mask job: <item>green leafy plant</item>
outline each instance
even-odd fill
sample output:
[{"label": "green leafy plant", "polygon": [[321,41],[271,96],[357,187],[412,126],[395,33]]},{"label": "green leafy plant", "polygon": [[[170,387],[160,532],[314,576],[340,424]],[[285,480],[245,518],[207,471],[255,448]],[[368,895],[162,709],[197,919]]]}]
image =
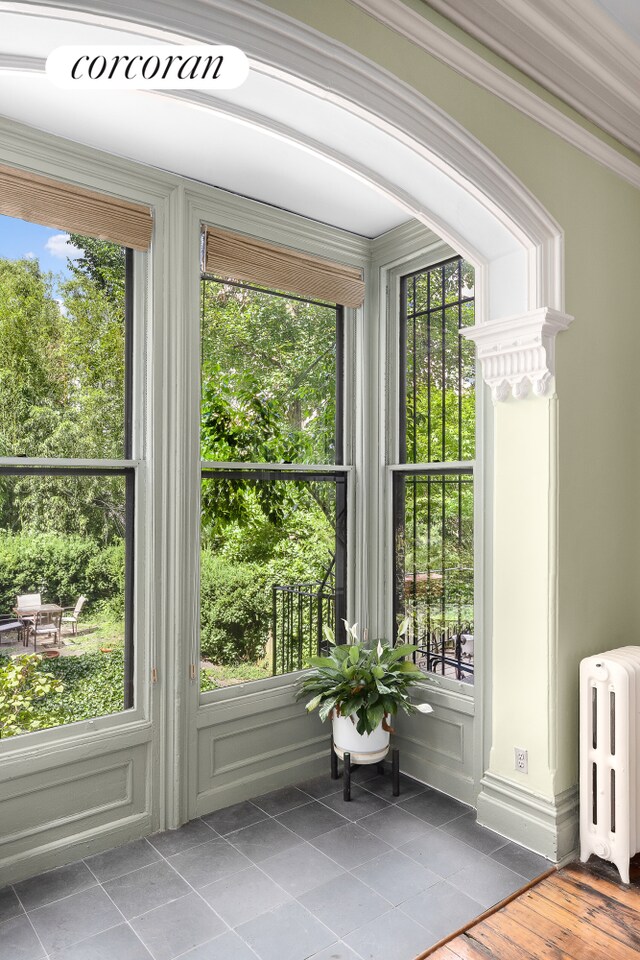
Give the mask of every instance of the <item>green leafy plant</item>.
[{"label": "green leafy plant", "polygon": [[36,655],[23,655],[0,665],[0,737],[7,737],[40,728],[43,724],[36,714],[36,703],[49,694],[61,692],[64,688],[64,684],[52,674],[38,669],[43,657]]},{"label": "green leafy plant", "polygon": [[[302,679],[296,699],[313,694],[306,706],[307,711],[319,710],[320,720],[325,721],[335,712],[337,716],[350,717],[359,734],[372,733],[381,723],[384,730],[393,732],[388,719],[400,710],[407,714],[431,712],[432,708],[426,704],[414,704],[409,697],[410,688],[424,679],[424,674],[408,658],[417,648],[414,644],[399,643],[394,646],[378,641],[374,647],[368,648],[358,640],[356,623],[352,627],[345,621],[348,640],[346,644],[336,645],[333,632],[328,627],[324,628],[325,637],[332,645],[331,655],[323,657],[312,657],[309,662],[314,669]],[[398,629],[398,642],[405,634],[409,623],[406,618]]]},{"label": "green leafy plant", "polygon": [[124,710],[124,650],[118,646],[112,653],[105,654],[98,652],[57,658],[47,665],[53,677],[61,681],[59,686],[52,690],[34,705],[34,712],[42,727],[51,727],[93,718],[118,712]]},{"label": "green leafy plant", "polygon": [[228,665],[256,661],[264,657],[271,612],[271,597],[267,590],[261,566],[253,563],[232,563],[222,560],[209,551],[201,551],[201,653],[204,658],[218,664]]}]

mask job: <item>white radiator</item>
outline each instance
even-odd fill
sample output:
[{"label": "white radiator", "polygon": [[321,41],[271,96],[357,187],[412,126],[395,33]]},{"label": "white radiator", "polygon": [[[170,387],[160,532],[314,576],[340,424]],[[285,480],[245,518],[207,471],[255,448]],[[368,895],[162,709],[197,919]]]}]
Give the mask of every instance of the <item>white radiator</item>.
[{"label": "white radiator", "polygon": [[592,853],[615,864],[624,883],[629,883],[629,861],[640,849],[640,696],[640,647],[624,647],[584,659],[581,664],[580,781],[580,856],[584,863]]}]

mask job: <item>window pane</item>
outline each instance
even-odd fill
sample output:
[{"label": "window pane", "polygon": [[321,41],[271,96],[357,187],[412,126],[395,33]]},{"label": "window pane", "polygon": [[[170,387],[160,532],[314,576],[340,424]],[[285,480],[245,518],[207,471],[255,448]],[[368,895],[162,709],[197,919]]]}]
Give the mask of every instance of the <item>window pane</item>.
[{"label": "window pane", "polygon": [[401,388],[401,462],[422,463],[469,460],[474,458],[475,432],[475,358],[474,345],[458,334],[459,328],[474,324],[473,269],[464,261],[457,259],[403,279],[406,306],[401,320],[403,368]]},{"label": "window pane", "polygon": [[[125,624],[125,601],[131,557],[127,555],[133,475],[32,475],[26,467],[19,476],[0,472],[0,736],[7,736],[118,712],[132,705],[130,626]],[[14,691],[11,664],[34,671],[35,679],[50,678],[47,682],[62,687],[39,694],[25,676],[22,689]],[[30,702],[12,718],[11,699],[13,692],[24,692]],[[43,660],[31,661],[35,653]],[[16,610],[22,625],[18,630]]]},{"label": "window pane", "polygon": [[341,450],[336,457],[336,352],[339,323],[337,309],[266,291],[205,279],[202,283],[202,416],[201,437],[202,459],[210,461],[239,462],[341,463]]},{"label": "window pane", "polygon": [[417,660],[423,669],[467,682],[473,682],[474,584],[473,561],[473,478],[471,474],[405,476],[394,474],[395,569],[394,574],[396,623],[408,616],[410,621],[409,640],[421,646]]},{"label": "window pane", "polygon": [[0,456],[107,458],[121,459],[124,455],[125,411],[125,249],[109,242],[59,232],[12,218],[0,216]]},{"label": "window pane", "polygon": [[327,475],[299,478],[268,471],[223,471],[206,474],[202,482],[201,574],[201,630],[202,690],[286,673],[306,666],[309,657],[323,648],[322,625],[341,626],[345,611],[346,477]]}]

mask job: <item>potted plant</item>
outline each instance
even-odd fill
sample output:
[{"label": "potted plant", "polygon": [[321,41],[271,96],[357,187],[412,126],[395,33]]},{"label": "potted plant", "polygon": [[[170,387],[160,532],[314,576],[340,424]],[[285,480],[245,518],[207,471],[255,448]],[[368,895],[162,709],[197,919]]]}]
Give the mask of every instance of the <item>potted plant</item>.
[{"label": "potted plant", "polygon": [[[400,709],[407,714],[433,712],[430,705],[413,703],[408,695],[411,687],[424,679],[424,674],[408,658],[417,648],[414,644],[399,643],[394,646],[378,641],[372,648],[362,644],[357,635],[357,624],[351,626],[345,621],[347,644],[336,645],[333,632],[326,626],[323,633],[332,646],[330,656],[310,658],[312,669],[301,681],[297,698],[313,694],[306,706],[308,712],[318,709],[321,721],[332,719],[335,752],[342,758],[347,751],[355,763],[374,763],[384,759],[389,749],[389,736],[393,729],[389,721]],[[405,634],[409,623],[406,618],[398,629],[398,642]]]}]

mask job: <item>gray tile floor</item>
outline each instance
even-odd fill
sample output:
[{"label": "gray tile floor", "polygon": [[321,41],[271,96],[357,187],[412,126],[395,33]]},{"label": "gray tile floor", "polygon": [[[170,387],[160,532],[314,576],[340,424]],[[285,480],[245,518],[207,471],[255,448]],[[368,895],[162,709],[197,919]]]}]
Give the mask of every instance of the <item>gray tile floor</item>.
[{"label": "gray tile floor", "polygon": [[399,799],[392,798],[390,778],[378,776],[371,766],[355,770],[351,804],[342,802],[341,783],[324,776],[247,801],[196,820],[175,831],[158,834],[60,868],[0,890],[0,960],[300,960],[409,960],[548,868],[548,862],[476,824],[472,809],[404,776]]}]

